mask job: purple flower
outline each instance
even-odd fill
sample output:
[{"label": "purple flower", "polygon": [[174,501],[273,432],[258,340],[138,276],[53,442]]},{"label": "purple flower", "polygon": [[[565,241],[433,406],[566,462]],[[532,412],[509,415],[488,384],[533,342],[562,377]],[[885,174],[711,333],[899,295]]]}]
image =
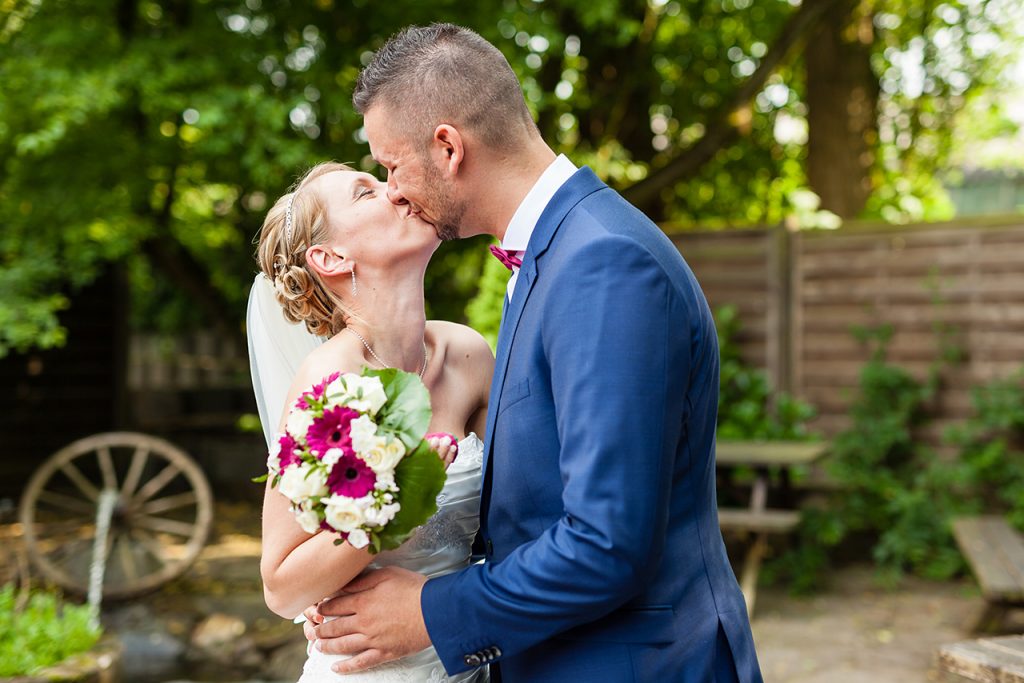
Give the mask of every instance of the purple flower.
[{"label": "purple flower", "polygon": [[342,406],[338,406],[332,409],[325,410],[322,417],[315,418],[306,435],[307,443],[311,452],[321,459],[331,448],[339,448],[347,454],[353,453],[350,429],[350,423],[360,415],[357,411]]},{"label": "purple flower", "polygon": [[280,436],[278,443],[280,447],[278,456],[279,462],[279,467],[282,472],[289,467],[301,463],[301,459],[297,452],[298,445],[291,435],[286,432]]},{"label": "purple flower", "polygon": [[361,498],[374,490],[376,482],[376,473],[364,462],[353,454],[346,454],[333,467],[327,481],[327,486],[331,493],[355,499]]}]

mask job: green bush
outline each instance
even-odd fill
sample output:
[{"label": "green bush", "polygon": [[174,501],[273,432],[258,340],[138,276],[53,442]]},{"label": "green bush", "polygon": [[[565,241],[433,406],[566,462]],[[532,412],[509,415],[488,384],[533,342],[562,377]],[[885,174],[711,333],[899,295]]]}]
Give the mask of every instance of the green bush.
[{"label": "green bush", "polygon": [[949,468],[951,477],[977,500],[978,507],[990,512],[1006,515],[1007,519],[1019,529],[1024,530],[1024,369],[1009,378],[999,379],[974,389],[972,399],[975,415],[964,424],[948,430],[945,436],[946,441],[959,449],[959,460]]},{"label": "green bush", "polygon": [[0,676],[15,676],[32,674],[40,669],[57,663],[72,655],[87,651],[99,641],[101,631],[90,624],[90,612],[88,607],[62,603],[56,594],[45,592],[33,592],[24,608],[20,610],[16,609],[17,592],[12,585],[5,585],[0,590]]},{"label": "green bush", "polygon": [[946,578],[961,569],[961,560],[952,543],[948,520],[959,504],[932,452],[915,440],[915,430],[928,421],[927,405],[938,389],[938,364],[923,382],[887,360],[886,349],[894,330],[885,325],[872,329],[858,328],[853,331],[860,341],[871,348],[870,358],[861,371],[858,390],[850,406],[851,426],[834,437],[825,468],[839,488],[823,507],[805,510],[796,547],[777,560],[768,575],[787,579],[797,593],[816,588],[829,562],[830,550],[855,533],[865,535],[872,546],[872,555],[882,579],[892,583],[907,569],[932,578]]},{"label": "green bush", "polygon": [[1024,529],[1024,382],[1021,375],[996,381],[974,389],[975,416],[945,435],[944,444],[957,447],[953,458],[940,458],[914,435],[930,421],[929,404],[940,387],[941,371],[953,358],[943,351],[926,378],[921,381],[886,360],[886,350],[893,328],[884,325],[877,328],[854,330],[859,339],[872,347],[871,356],[861,373],[858,391],[850,409],[851,426],[834,438],[826,467],[838,490],[822,506],[805,510],[796,547],[772,563],[766,576],[786,579],[797,593],[818,587],[833,548],[856,533],[869,543],[882,583],[895,584],[906,571],[929,579],[948,579],[966,568],[951,533],[951,520],[958,515],[986,512],[1007,514],[1013,523]]},{"label": "green bush", "polygon": [[749,440],[805,440],[811,437],[805,426],[815,413],[811,406],[783,392],[777,392],[772,400],[773,391],[764,372],[745,364],[736,340],[741,325],[735,306],[723,306],[716,311],[715,319],[720,353],[720,390],[717,434],[720,439]]}]

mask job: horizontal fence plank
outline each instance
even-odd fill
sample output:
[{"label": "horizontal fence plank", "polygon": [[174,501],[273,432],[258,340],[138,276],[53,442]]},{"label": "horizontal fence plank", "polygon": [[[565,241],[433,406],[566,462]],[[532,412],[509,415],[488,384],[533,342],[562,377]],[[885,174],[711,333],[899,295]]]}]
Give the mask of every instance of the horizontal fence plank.
[{"label": "horizontal fence plank", "polygon": [[[783,233],[776,229],[679,233],[670,236],[691,265],[713,310],[727,304],[735,306],[742,326],[735,340],[744,359],[763,368],[782,368],[792,393],[814,404],[819,411],[813,425],[828,437],[850,424],[846,413],[872,348],[854,338],[853,329],[890,325],[894,333],[887,346],[887,359],[922,381],[937,364],[944,343],[964,352],[960,364],[941,366],[942,389],[929,407],[935,421],[922,431],[922,438],[939,445],[943,429],[972,415],[972,388],[998,378],[1014,376],[1024,364],[1024,218],[1005,217],[999,219],[902,226],[850,223],[838,230]],[[772,365],[770,354],[785,353],[789,360]],[[775,254],[791,254],[792,261],[777,260]]]}]

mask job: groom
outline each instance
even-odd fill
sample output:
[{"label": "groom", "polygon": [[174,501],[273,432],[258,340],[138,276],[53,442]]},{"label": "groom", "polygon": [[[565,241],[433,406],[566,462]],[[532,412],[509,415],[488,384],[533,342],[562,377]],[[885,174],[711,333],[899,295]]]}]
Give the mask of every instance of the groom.
[{"label": "groom", "polygon": [[448,24],[407,28],[389,40],[360,75],[353,100],[363,117],[374,158],[387,169],[389,199],[428,220],[444,240],[487,232],[502,241],[498,256],[511,269],[487,420],[481,523],[487,562],[435,579],[392,567],[373,572],[349,585],[350,593],[321,605],[320,614],[340,617],[315,627],[323,652],[356,656],[336,666],[339,673],[361,670],[433,645],[450,675],[491,664],[492,678],[512,682],[619,681],[761,682],[745,605],[726,556],[717,520],[714,458],[718,379],[717,342],[711,314],[693,274],[663,232],[591,172],[552,152],[534,125],[517,80],[500,51],[472,31]]}]

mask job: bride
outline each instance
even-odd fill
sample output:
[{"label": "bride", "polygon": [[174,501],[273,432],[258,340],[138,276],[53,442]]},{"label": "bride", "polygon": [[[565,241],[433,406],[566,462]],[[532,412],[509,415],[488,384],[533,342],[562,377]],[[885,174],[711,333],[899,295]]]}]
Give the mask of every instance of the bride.
[{"label": "bride", "polygon": [[[425,319],[423,280],[428,261],[440,242],[433,227],[408,209],[389,202],[384,184],[368,174],[356,172],[341,164],[325,163],[313,168],[271,208],[261,230],[258,253],[261,270],[251,292],[247,319],[254,387],[268,443],[300,393],[332,372],[360,372],[363,366],[393,367],[420,374],[430,394],[433,413],[429,431],[462,436],[456,447],[449,438],[430,441],[447,465],[447,480],[438,498],[439,512],[398,549],[373,556],[346,543],[335,546],[333,533],[305,534],[289,511],[287,499],[268,485],[264,497],[261,571],[267,607],[284,618],[294,618],[306,608],[336,593],[364,570],[394,564],[432,577],[466,567],[478,522],[482,437],[494,358],[482,336],[462,325]],[[485,681],[487,674],[482,669],[449,679],[432,647],[412,656],[344,680],[371,683],[406,681]],[[341,680],[330,668],[340,657],[322,654],[312,646],[299,683],[322,683]]]}]

